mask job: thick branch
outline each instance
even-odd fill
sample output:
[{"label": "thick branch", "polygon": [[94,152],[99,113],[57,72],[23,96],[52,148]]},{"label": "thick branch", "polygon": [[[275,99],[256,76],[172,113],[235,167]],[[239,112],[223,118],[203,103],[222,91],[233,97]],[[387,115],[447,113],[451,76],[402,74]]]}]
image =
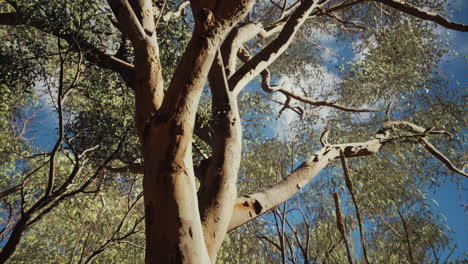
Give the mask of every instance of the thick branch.
[{"label": "thick branch", "polygon": [[[238,198],[233,209],[234,210],[229,229],[232,230],[265,213],[291,198],[297,192],[306,184],[312,180],[323,169],[333,160],[342,157],[347,158],[371,155],[377,153],[383,145],[395,139],[390,137],[390,129],[396,126],[403,126],[414,132],[430,133],[441,134],[448,133],[444,131],[433,131],[430,129],[425,129],[406,121],[391,121],[385,123],[380,131],[378,131],[374,138],[365,142],[342,144],[328,145],[318,151],[281,181],[263,190]],[[434,155],[446,164],[450,169],[454,168],[450,161],[432,146],[423,141],[426,148]],[[453,170],[465,176],[465,172],[458,169]]]},{"label": "thick branch", "polygon": [[[211,263],[205,241],[199,211],[192,157],[192,140],[197,107],[209,71],[216,54],[225,37],[238,22],[243,19],[253,5],[254,1],[223,1],[214,10],[203,1],[196,1],[192,2],[195,24],[193,35],[176,69],[161,106],[152,120],[145,125],[144,155],[145,173],[143,185],[145,195],[146,229],[146,263],[162,263],[175,261],[168,252],[177,252],[178,259],[188,263]],[[216,14],[218,8],[224,14]],[[160,216],[165,213],[165,217]]]},{"label": "thick branch", "polygon": [[322,171],[331,161],[340,157],[341,150],[346,158],[371,155],[377,153],[380,149],[388,140],[389,133],[383,134],[377,134],[375,138],[365,142],[343,144],[329,145],[323,148],[310,157],[307,161],[302,164],[287,176],[283,180],[276,184],[258,192],[238,198],[234,207],[234,211],[229,228],[231,230],[242,225],[251,220],[267,212],[273,208],[286,201]]},{"label": "thick branch", "polygon": [[146,38],[145,30],[139,20],[132,7],[127,0],[108,0],[110,6],[113,12],[119,23],[119,28],[134,44]]},{"label": "thick branch", "polygon": [[397,0],[374,0],[380,2],[384,4],[394,8],[400,11],[419,18],[437,23],[438,24],[447,28],[459,31],[468,32],[468,25],[463,24],[454,22],[447,19],[438,14],[426,11],[411,4]]},{"label": "thick branch", "polygon": [[153,13],[152,1],[148,0],[136,0],[132,1],[122,0],[108,0],[113,12],[119,23],[119,30],[129,38],[133,45],[135,62],[135,81],[131,85],[135,92],[136,109],[135,114],[135,120],[138,134],[141,144],[144,140],[144,131],[145,127],[159,109],[162,103],[164,95],[163,87],[162,68],[159,56],[159,48],[155,31],[155,23]]}]

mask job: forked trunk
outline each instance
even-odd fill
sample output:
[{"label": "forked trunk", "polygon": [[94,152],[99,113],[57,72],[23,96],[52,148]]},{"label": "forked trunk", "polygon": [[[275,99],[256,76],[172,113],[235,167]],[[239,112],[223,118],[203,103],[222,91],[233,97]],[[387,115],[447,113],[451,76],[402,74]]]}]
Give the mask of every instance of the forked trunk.
[{"label": "forked trunk", "polygon": [[143,147],[145,168],[143,185],[144,189],[146,224],[146,263],[210,263],[201,226],[192,160],[192,136],[198,102],[204,84],[203,80],[207,73],[215,54],[216,47],[212,52],[212,44],[207,38],[194,37],[189,44],[190,49],[185,53],[178,68],[174,75],[180,77],[173,80],[166,96],[172,92],[171,97],[167,97],[158,113],[151,121],[147,123],[143,133],[144,146]]}]

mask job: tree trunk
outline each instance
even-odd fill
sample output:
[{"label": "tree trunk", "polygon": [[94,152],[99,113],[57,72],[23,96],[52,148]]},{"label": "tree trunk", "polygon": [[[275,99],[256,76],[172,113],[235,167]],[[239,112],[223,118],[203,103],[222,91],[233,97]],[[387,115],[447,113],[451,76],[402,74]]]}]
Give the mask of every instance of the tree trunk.
[{"label": "tree trunk", "polygon": [[172,102],[164,101],[163,106],[152,121],[147,124],[143,133],[144,171],[144,180],[143,184],[145,203],[146,225],[146,263],[210,263],[205,245],[198,208],[191,147],[193,130],[198,101],[204,84],[203,80],[207,73],[215,54],[213,46],[209,39],[201,37],[195,34],[175,73],[176,77],[172,83],[167,93],[175,93],[169,97],[165,97]]},{"label": "tree trunk", "polygon": [[[186,50],[179,63],[160,107],[152,119],[145,121],[142,136],[144,164],[144,177],[143,184],[145,204],[146,226],[146,263],[211,263],[202,226],[199,210],[192,157],[192,139],[198,103],[209,71],[217,51],[226,36],[234,26],[246,15],[248,10],[252,7],[254,1],[228,1],[211,5],[209,1],[192,4],[195,23],[194,32]],[[225,225],[222,236],[227,232],[228,220]],[[137,107],[137,118],[140,111]],[[216,246],[216,254],[220,246]],[[217,206],[224,207],[224,203]],[[234,196],[230,200],[234,201]]]}]

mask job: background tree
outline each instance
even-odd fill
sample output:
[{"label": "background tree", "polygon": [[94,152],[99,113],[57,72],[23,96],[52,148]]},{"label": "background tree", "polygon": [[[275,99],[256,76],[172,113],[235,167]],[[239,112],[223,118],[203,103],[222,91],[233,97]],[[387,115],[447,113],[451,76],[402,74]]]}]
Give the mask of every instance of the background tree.
[{"label": "background tree", "polygon": [[[393,0],[365,1],[299,1],[295,2],[215,1],[83,1],[8,1],[0,3],[0,22],[2,26],[2,91],[6,98],[2,112],[2,140],[8,142],[2,150],[3,248],[0,261],[28,261],[34,257],[60,262],[112,262],[132,254],[141,261],[144,247],[146,263],[215,263],[226,233],[272,210],[272,215],[262,217],[264,223],[252,225],[231,235],[226,246],[239,249],[239,256],[226,249],[219,254],[219,262],[247,259],[255,249],[267,249],[269,253],[257,258],[261,262],[373,262],[406,259],[410,262],[426,261],[432,257],[438,260],[450,243],[440,219],[432,218],[427,195],[439,174],[448,170],[466,176],[460,165],[462,105],[461,91],[448,88],[442,76],[438,75],[438,65],[447,48],[434,31],[434,22],[449,29],[467,31],[468,26],[456,23],[428,10],[444,14],[444,4],[436,1],[406,3]],[[38,149],[26,136],[35,126],[24,126],[43,104],[52,107],[57,133],[49,148]],[[280,114],[295,113],[300,119],[292,126],[289,140],[285,135],[275,138],[269,129],[278,109]],[[318,43],[316,35],[331,35],[360,57],[344,58]],[[328,165],[327,174],[308,188],[303,188]],[[321,56],[323,50],[341,59],[333,65]],[[247,86],[257,75],[261,76],[260,92],[255,85]],[[48,247],[38,256],[27,254],[33,248]],[[322,134],[323,147],[317,144],[325,123],[331,132]],[[352,234],[359,234],[360,246],[353,244]],[[340,72],[327,71],[330,66],[339,66]],[[47,233],[47,244],[37,240]],[[281,85],[271,85],[278,80],[287,80]],[[65,227],[72,235],[63,237]],[[296,194],[294,200],[278,207]],[[447,143],[446,135],[456,139]]]}]

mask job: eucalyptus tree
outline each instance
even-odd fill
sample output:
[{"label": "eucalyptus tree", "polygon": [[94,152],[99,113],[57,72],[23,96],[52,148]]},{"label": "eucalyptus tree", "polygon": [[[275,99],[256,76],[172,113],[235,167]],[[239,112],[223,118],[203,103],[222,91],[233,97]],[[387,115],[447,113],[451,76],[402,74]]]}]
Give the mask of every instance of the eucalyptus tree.
[{"label": "eucalyptus tree", "polygon": [[[58,137],[51,151],[31,155],[45,156],[46,173],[41,162],[27,161],[21,168],[28,172],[17,176],[16,198],[12,198],[5,245],[0,255],[0,261],[4,262],[14,253],[26,231],[66,200],[88,193],[98,194],[111,173],[142,173],[145,225],[145,263],[214,263],[227,233],[284,203],[300,190],[334,160],[368,156],[380,152],[383,146],[407,142],[420,144],[449,170],[467,177],[449,158],[427,139],[432,136],[452,135],[447,131],[402,120],[385,120],[384,110],[376,109],[397,96],[417,96],[423,89],[432,91],[420,99],[422,104],[431,103],[441,85],[432,74],[443,52],[443,47],[438,47],[435,34],[429,34],[436,24],[452,30],[468,31],[468,27],[426,10],[444,13],[443,3],[432,1],[409,3],[393,0],[361,1],[311,1],[256,3],[252,0],[234,1],[167,1],[155,2],[147,0],[69,1],[24,1],[7,0],[1,3],[0,23],[7,48],[23,52],[17,58],[34,61],[34,67],[21,76],[35,76],[53,94],[58,123]],[[291,111],[311,122],[318,122],[315,115],[318,106],[345,112],[330,123],[346,119],[346,131],[379,128],[368,140],[336,144],[322,135],[322,148],[308,157],[300,156],[307,160],[287,175],[283,170],[281,179],[272,185],[238,197],[237,180],[248,180],[248,176],[240,172],[243,134],[241,119],[255,119],[258,113],[240,115],[239,97],[253,92],[249,85],[260,74],[261,88],[267,94],[281,94],[287,99],[283,102],[273,96],[272,102],[281,104],[280,113]],[[313,41],[314,34],[333,34],[348,42],[360,38],[369,59],[342,65],[343,79],[339,84],[321,83],[332,87],[311,87],[299,91],[272,84],[272,69],[299,79],[324,66],[311,63],[316,57],[309,55],[320,45]],[[381,126],[369,124],[355,128],[349,113],[380,113]],[[120,237],[120,229],[87,257],[92,259]],[[209,98],[210,111],[198,107],[206,84],[210,89],[203,98]],[[417,114],[415,109],[404,110],[399,103],[399,119]],[[33,191],[27,181],[42,182],[42,187]],[[402,205],[392,196],[401,218]],[[121,182],[123,191],[131,185],[122,178]],[[192,31],[184,43],[185,33],[190,27]],[[280,71],[288,60],[289,71]],[[279,57],[284,53],[290,57],[287,61]],[[250,151],[251,145],[246,141],[245,148]]]}]

